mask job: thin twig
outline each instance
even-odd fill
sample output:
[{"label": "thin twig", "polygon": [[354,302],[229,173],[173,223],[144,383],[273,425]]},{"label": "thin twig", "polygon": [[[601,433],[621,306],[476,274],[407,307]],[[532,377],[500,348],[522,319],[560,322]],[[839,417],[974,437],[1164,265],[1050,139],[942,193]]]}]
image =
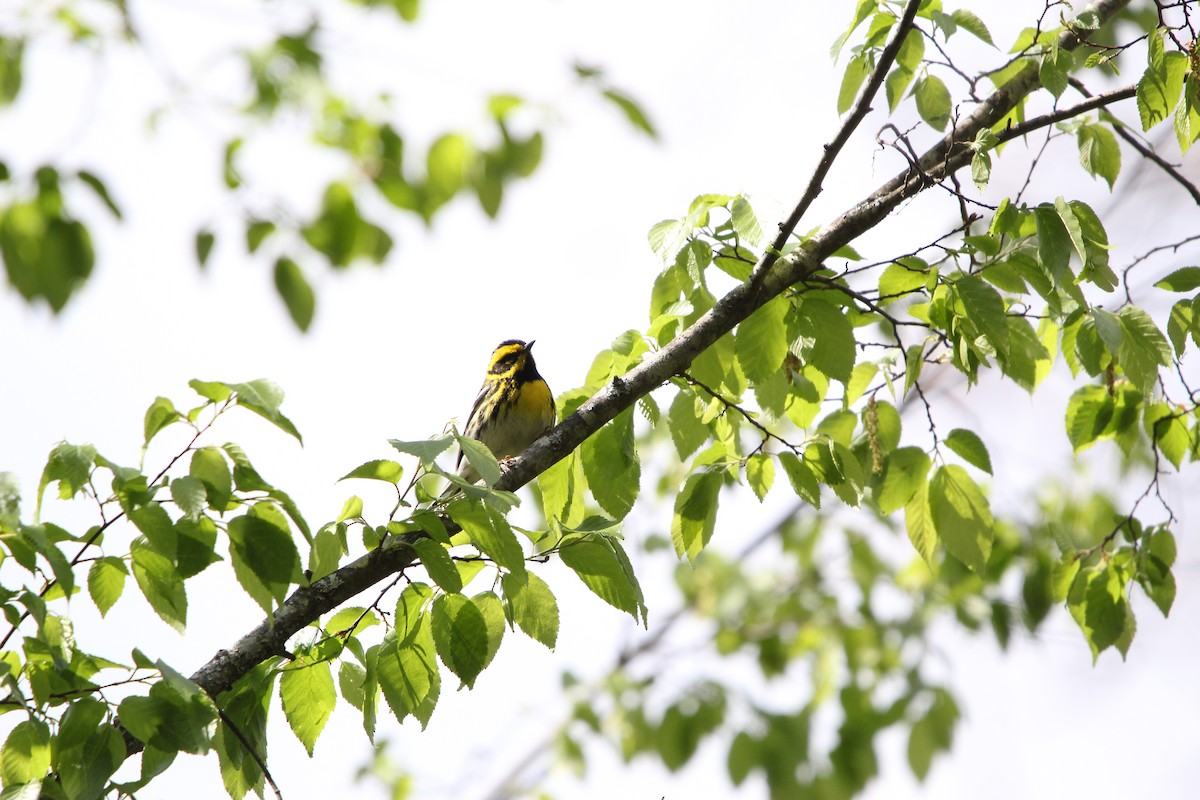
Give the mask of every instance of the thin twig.
[{"label": "thin twig", "polygon": [[823,182],[850,137],[871,109],[871,104],[878,92],[907,35],[915,26],[915,18],[921,0],[908,0],[901,18],[895,26],[890,40],[883,50],[860,96],[832,142],[824,146],[824,152],[798,204],[789,216],[779,227],[779,233],[770,247],[766,249],[750,280],[752,285],[758,285],[774,264],[805,213],[823,189]]}]

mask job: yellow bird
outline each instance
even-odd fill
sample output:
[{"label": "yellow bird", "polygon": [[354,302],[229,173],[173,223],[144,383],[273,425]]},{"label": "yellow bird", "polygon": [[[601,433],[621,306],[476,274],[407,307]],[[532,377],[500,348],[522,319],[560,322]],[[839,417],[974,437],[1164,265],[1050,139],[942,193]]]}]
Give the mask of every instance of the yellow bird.
[{"label": "yellow bird", "polygon": [[[552,428],[556,420],[556,410],[553,396],[546,382],[538,372],[531,350],[534,343],[511,339],[499,344],[492,353],[483,385],[476,399],[463,433],[483,443],[500,460],[508,459],[522,452],[534,441]],[[458,475],[474,483],[481,477],[459,451],[456,467]]]}]

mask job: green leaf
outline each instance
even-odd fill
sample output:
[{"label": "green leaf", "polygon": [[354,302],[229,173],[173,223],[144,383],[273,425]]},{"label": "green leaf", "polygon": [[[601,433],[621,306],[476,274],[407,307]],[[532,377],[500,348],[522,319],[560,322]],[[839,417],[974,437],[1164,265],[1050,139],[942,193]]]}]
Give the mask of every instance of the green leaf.
[{"label": "green leaf", "polygon": [[676,498],[670,536],[678,556],[687,556],[692,563],[710,540],[715,528],[718,496],[722,480],[720,472],[702,471],[690,475]]},{"label": "green leaf", "polygon": [[236,577],[248,594],[270,615],[274,605],[282,604],[293,581],[300,573],[300,559],[294,540],[284,523],[253,513],[231,519],[228,528],[230,556]]},{"label": "green leaf", "polygon": [[207,264],[215,243],[215,235],[209,230],[201,230],[196,233],[194,243],[194,249],[198,264],[203,269]]},{"label": "green leaf", "polygon": [[233,480],[229,466],[221,450],[214,447],[203,447],[193,453],[188,475],[201,482],[205,490],[208,505],[216,511],[225,511],[232,494]]},{"label": "green leaf", "polygon": [[846,113],[853,105],[861,87],[871,70],[871,66],[865,54],[859,54],[850,60],[843,75],[837,100],[837,112],[839,116]]},{"label": "green leaf", "polygon": [[928,774],[934,756],[940,753],[949,751],[952,743],[954,728],[960,716],[958,708],[952,696],[944,690],[936,689],[934,701],[927,712],[912,725],[908,745],[908,760],[914,775],[920,781],[924,781]]},{"label": "green leaf", "polygon": [[746,476],[752,490],[761,503],[774,482],[775,475],[774,460],[768,453],[757,453],[747,458],[746,469]]},{"label": "green leaf", "polygon": [[965,309],[966,315],[971,321],[988,339],[998,354],[1007,354],[1009,346],[1009,330],[1006,319],[1004,301],[996,290],[976,276],[964,276],[954,283],[955,290]]},{"label": "green leaf", "polygon": [[933,568],[933,559],[938,538],[933,518],[926,479],[922,476],[918,485],[905,505],[905,525],[908,536],[914,547],[928,565]]},{"label": "green leaf", "polygon": [[488,657],[488,627],[483,614],[471,600],[459,594],[441,594],[434,601],[432,609],[432,631],[438,654],[445,665],[469,687],[473,687],[475,680],[485,665]]},{"label": "green leaf", "polygon": [[619,108],[633,126],[653,139],[658,139],[657,131],[639,104],[623,92],[610,88],[602,91],[602,96],[609,100]]},{"label": "green leaf", "polygon": [[796,322],[798,331],[804,342],[804,358],[823,374],[844,384],[849,382],[856,359],[856,345],[852,324],[839,307],[817,297],[806,297],[800,306]]},{"label": "green leaf", "polygon": [[295,660],[282,671],[279,682],[280,698],[285,717],[294,733],[304,746],[310,758],[313,754],[315,743],[326,724],[336,704],[336,695],[329,662],[324,660],[314,660],[310,657],[303,657]]},{"label": "green leaf", "polygon": [[589,589],[608,604],[633,616],[635,620],[646,624],[647,613],[641,589],[628,558],[618,541],[607,536],[594,536],[590,538],[571,541],[560,549],[559,553],[564,564],[571,568]]},{"label": "green leaf", "polygon": [[820,508],[820,487],[817,477],[810,466],[793,453],[787,452],[779,454],[779,459],[797,496],[811,505],[815,508]]},{"label": "green leaf", "polygon": [[696,410],[696,396],[690,391],[680,390],[669,407],[667,418],[672,440],[680,459],[686,459],[694,453],[707,441],[711,434],[709,428],[701,422]]},{"label": "green leaf", "polygon": [[251,410],[303,443],[302,437],[291,421],[278,410],[284,398],[284,392],[274,383],[264,378],[244,383],[236,383],[228,384],[229,389],[236,393],[238,405]]},{"label": "green leaf", "polygon": [[336,521],[338,524],[347,520],[361,520],[363,512],[363,503],[361,498],[356,495],[350,497],[345,501]]},{"label": "green leaf", "polygon": [[403,453],[416,456],[422,464],[427,466],[433,463],[436,458],[450,448],[455,442],[454,435],[446,434],[429,440],[407,441],[392,439],[387,440],[394,448]]},{"label": "green leaf", "polygon": [[951,12],[950,16],[957,25],[989,45],[995,47],[994,42],[984,22],[974,13],[965,9],[958,9]]},{"label": "green leaf", "polygon": [[53,768],[58,774],[58,781],[67,798],[102,797],[109,778],[127,757],[124,738],[115,726],[104,722],[108,708],[105,704],[88,697],[75,698],[62,716],[58,734],[53,745]]},{"label": "green leaf", "polygon": [[1038,255],[1040,263],[1056,284],[1061,287],[1065,285],[1070,275],[1069,265],[1072,246],[1072,240],[1067,231],[1061,218],[1055,209],[1045,204],[1034,209],[1038,241]]},{"label": "green leaf", "polygon": [[11,729],[0,751],[0,778],[6,788],[18,785],[39,782],[46,778],[51,764],[51,735],[49,727],[42,721],[34,719],[26,719],[19,722]]},{"label": "green leaf", "polygon": [[1044,88],[1048,90],[1057,100],[1064,93],[1069,83],[1069,73],[1073,59],[1069,51],[1054,47],[1044,54],[1039,63],[1039,80]]},{"label": "green leaf", "polygon": [[1127,304],[1118,314],[1123,335],[1118,357],[1125,373],[1144,396],[1150,397],[1158,378],[1159,367],[1172,365],[1172,347],[1152,319],[1143,309]]},{"label": "green leaf", "polygon": [[636,452],[632,409],[626,409],[586,440],[579,450],[582,466],[593,496],[599,505],[614,518],[619,520],[629,513],[639,493],[641,472],[640,461]]},{"label": "green leaf", "polygon": [[274,266],[274,281],[277,292],[283,301],[294,323],[303,333],[308,330],[314,317],[316,300],[314,291],[297,263],[286,256],[277,259]]},{"label": "green leaf", "polygon": [[499,466],[497,458],[486,445],[479,441],[465,436],[455,435],[455,439],[458,443],[464,458],[489,487],[495,484],[503,474]]},{"label": "green leaf", "polygon": [[58,482],[58,494],[61,500],[71,499],[87,485],[97,453],[92,445],[73,445],[63,442],[56,446],[51,452],[39,484],[35,514],[35,518],[39,518],[45,489],[52,482]]},{"label": "green leaf", "polygon": [[741,194],[733,199],[731,206],[731,222],[734,229],[743,241],[754,247],[760,247],[765,239],[764,233],[758,216],[747,198]]},{"label": "green leaf", "polygon": [[1091,385],[1082,387],[1074,392],[1068,402],[1066,414],[1066,432],[1076,454],[1109,432],[1109,426],[1114,414],[1114,403],[1112,397],[1103,387]]},{"label": "green leaf", "polygon": [[1145,409],[1143,422],[1146,432],[1160,452],[1178,469],[1187,455],[1194,447],[1193,434],[1189,429],[1181,411],[1175,411],[1166,402],[1159,402]]},{"label": "green leaf", "polygon": [[186,626],[187,599],[182,578],[172,560],[151,547],[145,537],[139,537],[131,544],[131,567],[136,582],[149,603],[160,618],[181,634]]},{"label": "green leaf", "polygon": [[754,383],[763,382],[779,371],[788,352],[788,342],[786,322],[787,313],[790,303],[784,298],[774,298],[740,323],[737,329],[735,341],[738,360],[747,378]]},{"label": "green leaf", "polygon": [[1080,162],[1084,169],[1091,175],[1103,178],[1108,184],[1111,191],[1119,174],[1121,166],[1121,152],[1115,136],[1107,126],[1096,124],[1084,124],[1076,131]]},{"label": "green leaf", "polygon": [[146,411],[144,421],[144,445],[148,445],[155,435],[171,424],[183,418],[182,414],[178,412],[170,399],[159,396]]},{"label": "green leaf", "polygon": [[276,225],[272,221],[253,219],[248,219],[246,227],[246,241],[247,249],[250,254],[256,253],[264,240],[276,230]]},{"label": "green leaf", "polygon": [[393,631],[388,633],[377,651],[376,670],[380,687],[398,721],[402,721],[410,714],[420,721],[423,728],[427,725],[440,693],[440,674],[436,659],[436,652],[429,613],[421,613],[415,617],[412,625],[402,640]]},{"label": "green leaf", "polygon": [[987,499],[963,467],[948,465],[936,470],[929,486],[929,508],[935,531],[949,553],[977,573],[983,573],[992,548],[994,534],[992,517]]},{"label": "green leaf", "polygon": [[930,457],[918,447],[903,447],[892,452],[887,457],[881,489],[877,501],[881,513],[888,515],[906,506],[918,489],[924,488],[931,465]]},{"label": "green leaf", "polygon": [[542,497],[544,517],[548,520],[557,520],[566,526],[575,525],[582,521],[586,515],[586,509],[584,493],[587,483],[577,452],[573,452],[550,467],[538,476],[538,485]]},{"label": "green leaf", "polygon": [[122,559],[110,556],[102,556],[95,561],[89,569],[87,579],[89,594],[103,617],[112,607],[122,594],[128,569]]},{"label": "green leaf", "polygon": [[531,638],[552,650],[556,643],[560,619],[557,601],[548,584],[535,574],[528,571],[522,574],[507,572],[502,577],[502,586],[515,624]]},{"label": "green leaf", "polygon": [[461,592],[463,585],[462,578],[456,567],[445,546],[431,539],[418,539],[412,543],[423,566],[431,579],[447,592],[454,593]]},{"label": "green leaf", "polygon": [[198,478],[188,476],[171,480],[170,491],[172,498],[178,507],[188,519],[196,520],[202,516],[208,504],[207,488]]},{"label": "green leaf", "polygon": [[1174,292],[1188,292],[1200,287],[1200,266],[1188,266],[1176,270],[1154,284],[1155,287]]},{"label": "green leaf", "polygon": [[211,746],[218,713],[212,699],[197,685],[172,669],[160,660],[154,663],[163,675],[151,688],[147,696],[128,696],[119,704],[118,715],[121,723],[138,740],[166,751],[180,751],[198,754],[207,753]]},{"label": "green leaf", "polygon": [[992,467],[989,454],[982,440],[972,431],[967,429],[955,428],[943,440],[944,444],[970,464],[987,473],[992,475]]},{"label": "green leaf", "polygon": [[949,91],[942,80],[933,74],[927,74],[917,81],[914,91],[918,113],[924,121],[937,130],[941,131],[945,129],[949,121],[952,108],[952,100]]},{"label": "green leaf", "polygon": [[1184,78],[1188,65],[1187,56],[1175,51],[1164,53],[1162,31],[1157,31],[1148,36],[1149,50],[1149,64],[1136,86],[1136,100],[1142,128],[1146,131],[1168,118],[1178,102],[1183,88]]},{"label": "green leaf", "polygon": [[887,77],[885,81],[885,91],[890,111],[894,112],[902,99],[922,60],[924,52],[924,34],[916,29],[909,31],[901,45],[896,58],[896,66]]},{"label": "green leaf", "polygon": [[355,478],[378,480],[395,485],[399,484],[403,474],[402,466],[395,461],[379,459],[366,462],[340,478],[339,481]]},{"label": "green leaf", "polygon": [[525,572],[524,553],[520,544],[508,523],[503,516],[477,502],[466,500],[453,503],[446,509],[449,516],[469,535],[471,542],[498,565],[510,571],[517,572]]},{"label": "green leaf", "polygon": [[929,279],[929,264],[923,260],[915,257],[904,257],[888,265],[880,276],[878,288],[881,300],[898,298],[924,288]]}]

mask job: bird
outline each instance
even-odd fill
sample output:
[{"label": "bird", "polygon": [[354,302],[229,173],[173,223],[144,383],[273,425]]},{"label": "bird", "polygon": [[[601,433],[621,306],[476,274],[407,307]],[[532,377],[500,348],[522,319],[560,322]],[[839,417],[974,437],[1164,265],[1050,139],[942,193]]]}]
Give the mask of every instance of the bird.
[{"label": "bird", "polygon": [[[485,379],[466,422],[464,435],[482,442],[502,463],[522,452],[537,439],[552,428],[556,420],[556,408],[552,392],[538,371],[531,350],[535,341],[526,342],[516,339],[509,339],[500,343],[491,354]],[[470,482],[477,482],[481,477],[459,449],[456,465],[457,475]]]}]

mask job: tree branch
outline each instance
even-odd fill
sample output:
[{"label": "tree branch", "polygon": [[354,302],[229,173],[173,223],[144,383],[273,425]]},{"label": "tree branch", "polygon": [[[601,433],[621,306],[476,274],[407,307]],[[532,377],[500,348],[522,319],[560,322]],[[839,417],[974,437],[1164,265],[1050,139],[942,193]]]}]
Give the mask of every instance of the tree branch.
[{"label": "tree branch", "polygon": [[771,269],[805,213],[823,189],[823,182],[837,157],[853,133],[871,109],[871,103],[878,92],[908,33],[914,28],[916,15],[921,0],[909,0],[899,21],[896,25],[890,40],[882,51],[864,89],[832,142],[824,146],[824,152],[799,202],[787,219],[779,227],[779,233],[756,266],[751,282],[757,284],[763,275]]},{"label": "tree branch", "polygon": [[[688,367],[696,357],[760,307],[818,269],[824,260],[887,217],[901,202],[928,187],[917,169],[938,180],[968,164],[972,153],[969,144],[980,130],[993,127],[1039,84],[1037,65],[1032,63],[980,105],[920,158],[919,164],[900,173],[819,231],[815,236],[762,271],[760,281],[739,284],[687,330],[621,378],[615,378],[552,431],[513,460],[495,488],[512,491],[519,488],[571,452],[616,415]],[[273,616],[242,637],[230,650],[221,650],[190,678],[214,698],[228,689],[258,663],[283,651],[287,639],[324,613],[344,603],[362,591],[418,561],[412,543],[421,533],[400,536],[310,585],[298,587]],[[1101,0],[1090,7],[1104,25],[1130,0]],[[1081,42],[1068,30],[1060,36],[1059,47],[1072,50]]]}]

